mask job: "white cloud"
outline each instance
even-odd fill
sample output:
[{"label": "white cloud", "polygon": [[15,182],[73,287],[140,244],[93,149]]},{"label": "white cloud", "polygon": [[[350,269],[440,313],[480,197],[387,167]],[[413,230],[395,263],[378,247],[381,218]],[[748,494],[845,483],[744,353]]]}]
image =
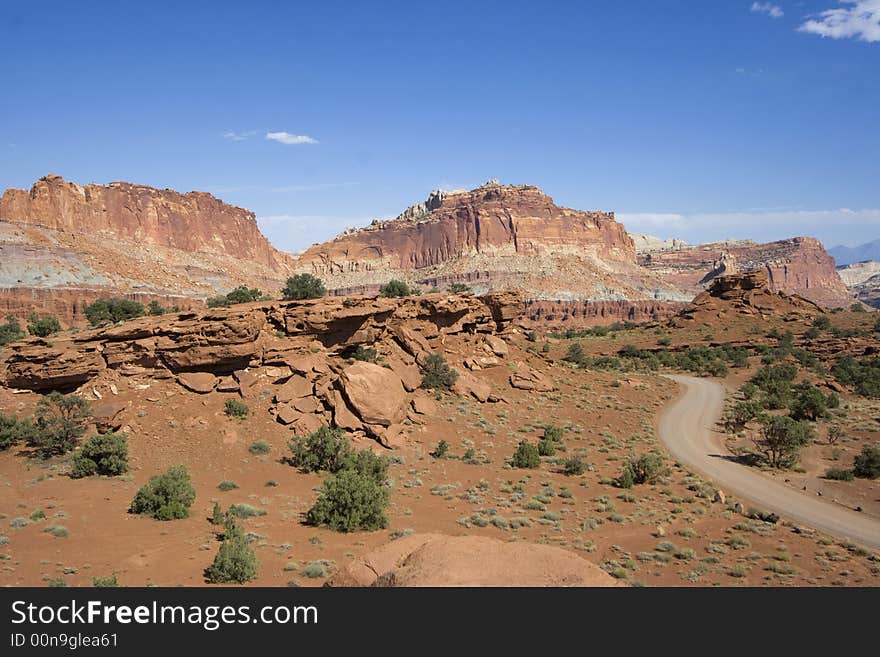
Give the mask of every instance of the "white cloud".
[{"label": "white cloud", "polygon": [[258,131],[252,130],[253,131],[239,132],[230,131],[222,134],[222,138],[232,141],[241,141],[246,139],[257,134]]},{"label": "white cloud", "polygon": [[319,143],[318,140],[306,135],[297,135],[282,131],[278,132],[268,132],[265,138],[268,140],[272,140],[286,145],[309,144],[315,144]]},{"label": "white cloud", "polygon": [[631,233],[645,233],[664,238],[677,238],[695,244],[732,239],[751,239],[761,242],[778,240],[798,236],[811,236],[819,239],[828,246],[840,244],[860,244],[880,237],[880,208],[856,210],[845,208],[823,210],[783,209],[751,209],[712,213],[631,213],[617,212],[616,217]]},{"label": "white cloud", "polygon": [[763,13],[773,18],[780,18],[784,16],[784,12],[782,8],[769,2],[753,2],[750,8],[751,11],[757,13]]},{"label": "white cloud", "polygon": [[840,0],[840,3],[847,6],[821,11],[816,18],[808,20],[799,26],[798,31],[816,34],[834,39],[842,39],[853,38],[867,42],[880,42],[880,0]]}]

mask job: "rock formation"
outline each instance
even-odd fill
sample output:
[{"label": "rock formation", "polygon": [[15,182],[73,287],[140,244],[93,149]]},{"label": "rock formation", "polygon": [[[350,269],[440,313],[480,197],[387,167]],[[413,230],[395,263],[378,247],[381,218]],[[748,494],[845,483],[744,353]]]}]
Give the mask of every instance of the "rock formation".
[{"label": "rock formation", "polygon": [[647,252],[639,255],[639,264],[681,288],[697,294],[716,277],[738,272],[764,271],[767,275],[769,290],[799,295],[826,306],[839,307],[851,303],[851,295],[835,270],[834,262],[817,239],[806,237],[798,237],[764,244],[745,241],[707,244],[672,250]]},{"label": "rock formation", "polygon": [[181,193],[126,183],[81,186],[51,174],[37,181],[30,190],[8,189],[0,198],[0,311],[24,317],[33,311],[55,313],[64,324],[81,323],[83,306],[99,297],[122,296],[187,308],[208,297],[243,284],[277,290],[290,269],[290,257],[274,249],[258,229],[253,213],[224,203],[204,192]]},{"label": "rock formation", "polygon": [[625,585],[573,552],[554,546],[505,541],[481,536],[450,536],[429,533],[411,535],[389,543],[351,562],[328,582],[328,586],[374,586],[381,587],[430,586],[436,587],[475,586],[511,586],[542,587],[551,586],[612,587]]}]

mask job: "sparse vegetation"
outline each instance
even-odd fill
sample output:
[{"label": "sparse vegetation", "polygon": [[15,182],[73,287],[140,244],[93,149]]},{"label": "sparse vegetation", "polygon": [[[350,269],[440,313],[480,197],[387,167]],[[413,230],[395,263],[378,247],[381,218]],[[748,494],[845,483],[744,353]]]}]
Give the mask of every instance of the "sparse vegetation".
[{"label": "sparse vegetation", "polygon": [[185,518],[189,516],[189,510],[195,499],[196,494],[187,469],[181,464],[170,468],[167,472],[153,477],[138,491],[131,504],[130,509],[131,513],[148,515],[157,520],[169,520]]},{"label": "sparse vegetation", "polygon": [[631,457],[625,462],[620,476],[617,480],[617,484],[623,488],[630,488],[634,485],[647,483],[651,484],[655,483],[666,474],[667,470],[662,456],[655,452],[650,452],[637,457]]},{"label": "sparse vegetation", "polygon": [[323,426],[315,432],[305,437],[295,437],[289,441],[288,445],[292,453],[288,460],[290,464],[304,472],[326,471],[333,473],[340,471],[351,458],[352,452],[350,445],[344,433],[340,430]]},{"label": "sparse vegetation", "polygon": [[243,584],[256,578],[259,570],[259,562],[253,549],[249,544],[240,527],[235,522],[228,522],[226,528],[225,535],[212,564],[205,570],[205,578],[208,583],[226,584],[231,583]]},{"label": "sparse vegetation", "polygon": [[246,417],[249,413],[249,407],[242,402],[234,398],[226,399],[225,406],[225,412],[227,416],[241,419]]},{"label": "sparse vegetation", "polygon": [[801,448],[813,440],[815,431],[808,422],[796,420],[788,416],[774,415],[764,416],[761,422],[761,430],[759,436],[753,439],[754,444],[772,468],[790,468],[797,463]]},{"label": "sparse vegetation", "polygon": [[85,314],[87,319],[92,326],[97,326],[124,321],[145,315],[145,309],[142,304],[128,299],[118,298],[110,298],[108,299],[99,299],[85,308]]},{"label": "sparse vegetation", "polygon": [[17,320],[12,315],[8,315],[6,323],[0,325],[0,347],[19,340],[23,338],[25,334]]},{"label": "sparse vegetation", "polygon": [[282,290],[282,298],[285,300],[294,300],[311,299],[323,297],[326,293],[326,289],[322,280],[312,274],[304,273],[293,276],[287,279],[285,286]]},{"label": "sparse vegetation", "polygon": [[252,302],[266,299],[266,296],[258,289],[245,286],[239,286],[226,294],[209,298],[205,301],[209,308],[226,307],[237,304]]},{"label": "sparse vegetation", "polygon": [[28,333],[34,336],[41,337],[48,337],[61,331],[61,325],[56,317],[49,315],[40,317],[33,312],[29,318],[29,322],[27,327]]},{"label": "sparse vegetation", "polygon": [[381,286],[379,292],[382,297],[399,298],[410,296],[412,292],[409,286],[406,282],[395,279],[393,279]]},{"label": "sparse vegetation", "polygon": [[456,294],[469,293],[473,290],[468,285],[461,283],[456,282],[449,285],[448,290],[449,293]]},{"label": "sparse vegetation", "polygon": [[540,467],[541,462],[538,447],[533,444],[526,441],[521,441],[518,446],[512,458],[511,465],[516,468],[532,469]]},{"label": "sparse vegetation", "polygon": [[42,398],[37,405],[33,431],[28,432],[28,444],[36,450],[39,455],[45,458],[66,453],[73,449],[85,432],[91,413],[89,401],[76,395],[64,395],[54,390]]},{"label": "sparse vegetation", "polygon": [[458,377],[458,373],[449,366],[444,356],[438,353],[433,353],[425,357],[422,367],[423,376],[422,379],[422,387],[437,390],[450,390],[455,383]]}]

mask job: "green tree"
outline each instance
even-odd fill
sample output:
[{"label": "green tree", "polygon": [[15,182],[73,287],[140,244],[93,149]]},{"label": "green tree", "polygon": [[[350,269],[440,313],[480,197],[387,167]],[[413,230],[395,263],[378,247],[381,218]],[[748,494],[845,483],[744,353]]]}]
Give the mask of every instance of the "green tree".
[{"label": "green tree", "polygon": [[763,417],[760,435],[752,439],[759,452],[763,454],[770,466],[776,468],[790,468],[797,462],[801,448],[807,444],[814,438],[815,432],[808,422],[796,420],[788,416],[771,415]]},{"label": "green tree", "polygon": [[824,395],[817,387],[809,383],[805,382],[794,387],[795,395],[796,395],[791,405],[791,417],[797,420],[808,420],[815,421],[829,417],[829,398]]},{"label": "green tree", "polygon": [[426,356],[422,365],[423,376],[421,387],[437,390],[448,390],[452,388],[458,377],[458,372],[451,368],[442,354],[434,353]]},{"label": "green tree", "polygon": [[115,476],[128,472],[128,446],[126,433],[106,433],[94,436],[85,442],[80,450],[74,453],[72,477],[77,478],[95,475]]},{"label": "green tree", "polygon": [[155,300],[151,300],[146,309],[149,315],[154,316],[161,316],[167,312],[166,308],[162,306]]},{"label": "green tree", "polygon": [[30,443],[35,430],[35,428],[31,420],[26,418],[20,419],[13,415],[6,415],[0,412],[0,451],[6,450],[20,442]]},{"label": "green tree", "polygon": [[456,294],[469,293],[472,291],[470,286],[465,284],[456,282],[449,285],[448,290],[449,293]]},{"label": "green tree", "polygon": [[579,365],[585,365],[587,360],[582,345],[576,342],[571,344],[570,344],[564,357],[563,360]]},{"label": "green tree", "polygon": [[880,478],[880,442],[872,446],[864,445],[860,454],[854,457],[853,472],[856,477],[874,479]]},{"label": "green tree", "polygon": [[359,530],[374,530],[386,527],[388,523],[386,512],[390,499],[383,468],[380,477],[376,471],[369,468],[377,462],[364,456],[361,466],[352,465],[341,470],[335,475],[327,478],[322,484],[318,498],[312,508],[306,513],[306,523],[317,526],[325,526],[340,532],[349,532]]},{"label": "green tree", "polygon": [[655,452],[649,452],[637,457],[633,456],[626,461],[623,467],[621,475],[618,479],[618,485],[625,488],[629,488],[636,484],[655,484],[661,477],[665,476],[668,470],[665,466],[663,457]]},{"label": "green tree", "polygon": [[332,473],[341,470],[349,460],[352,454],[352,449],[344,433],[338,429],[331,429],[325,425],[308,436],[302,437],[294,437],[288,444],[292,454],[287,462],[305,472],[327,471]]},{"label": "green tree", "polygon": [[516,468],[533,469],[540,467],[541,462],[540,458],[540,454],[537,446],[526,441],[521,441],[518,446],[512,458],[511,465]]},{"label": "green tree", "polygon": [[212,564],[205,571],[206,582],[219,584],[234,583],[243,584],[256,578],[259,570],[259,562],[254,551],[238,525],[233,522],[227,529],[226,533]]},{"label": "green tree", "polygon": [[825,315],[819,315],[813,320],[812,326],[819,330],[828,330],[831,326],[831,322],[830,318]]},{"label": "green tree", "polygon": [[56,317],[49,315],[41,317],[32,312],[29,319],[29,323],[27,329],[30,334],[39,337],[48,337],[61,331],[61,325]]},{"label": "green tree", "polygon": [[189,510],[195,499],[196,494],[187,469],[182,464],[170,468],[167,472],[154,476],[138,491],[131,504],[130,509],[131,513],[148,515],[157,520],[169,520],[185,518],[189,516]]},{"label": "green tree", "polygon": [[742,430],[747,423],[759,418],[763,412],[763,407],[761,403],[755,400],[749,399],[747,400],[737,401],[725,416],[724,422],[728,430],[736,432]]},{"label": "green tree", "polygon": [[407,283],[403,281],[392,279],[392,280],[380,287],[380,295],[384,297],[399,298],[409,296],[411,291]]},{"label": "green tree", "polygon": [[91,416],[90,403],[85,399],[75,395],[64,395],[54,390],[39,401],[36,408],[34,430],[29,437],[28,444],[36,449],[43,458],[66,453],[73,449],[84,433]]},{"label": "green tree", "polygon": [[23,338],[25,334],[17,320],[12,315],[8,315],[6,324],[0,324],[0,347],[4,346],[9,343],[17,341]]},{"label": "green tree", "polygon": [[311,274],[305,273],[293,276],[287,279],[285,286],[282,291],[282,298],[285,300],[297,300],[319,298],[325,296],[326,290],[322,280]]},{"label": "green tree", "polygon": [[108,299],[99,299],[85,308],[85,315],[92,327],[110,323],[115,323],[142,316],[146,313],[143,305],[137,302],[131,300],[119,298],[112,298]]}]

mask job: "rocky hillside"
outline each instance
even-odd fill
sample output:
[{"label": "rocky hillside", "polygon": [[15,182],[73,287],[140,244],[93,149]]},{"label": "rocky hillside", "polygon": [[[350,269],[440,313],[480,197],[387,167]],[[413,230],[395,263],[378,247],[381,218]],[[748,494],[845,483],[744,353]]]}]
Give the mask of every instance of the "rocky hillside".
[{"label": "rocky hillside", "polygon": [[880,263],[870,260],[837,267],[837,271],[840,277],[847,286],[852,294],[860,301],[876,308],[880,308]]},{"label": "rocky hillside", "polygon": [[466,282],[477,291],[515,287],[523,289],[530,298],[564,300],[687,299],[671,285],[637,265],[634,242],[612,213],[563,209],[537,187],[503,185],[492,181],[472,191],[435,192],[423,203],[413,206],[392,221],[375,222],[367,228],[347,232],[331,241],[310,247],[299,259],[297,268],[323,277],[333,289],[348,291],[372,291],[392,277],[401,278],[429,287],[444,287],[452,282]]},{"label": "rocky hillside", "polygon": [[818,240],[808,237],[797,237],[764,244],[747,241],[713,243],[693,246],[685,246],[659,251],[647,251],[639,254],[639,264],[683,290],[698,294],[716,277],[734,273],[764,271],[767,275],[769,290],[799,295],[825,306],[838,307],[850,304],[852,297],[835,269],[834,261]]},{"label": "rocky hillside", "polygon": [[156,299],[185,307],[192,301],[244,284],[276,288],[290,269],[290,258],[277,250],[261,235],[252,212],[226,204],[204,192],[181,193],[126,183],[81,186],[51,174],[37,181],[30,190],[8,189],[0,198],[0,312],[25,316],[32,310],[57,313],[66,324],[76,321],[84,305],[98,296],[112,294],[141,299]]}]

